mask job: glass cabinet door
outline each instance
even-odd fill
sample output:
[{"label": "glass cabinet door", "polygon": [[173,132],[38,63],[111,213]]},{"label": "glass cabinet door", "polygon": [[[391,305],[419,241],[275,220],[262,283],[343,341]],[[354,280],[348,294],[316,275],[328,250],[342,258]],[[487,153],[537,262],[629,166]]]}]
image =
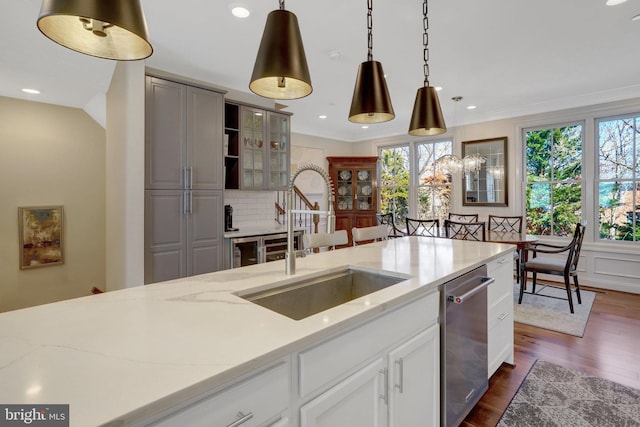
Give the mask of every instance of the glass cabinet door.
[{"label": "glass cabinet door", "polygon": [[336,197],[337,203],[335,207],[336,210],[353,210],[353,171],[350,169],[337,169],[337,182]]},{"label": "glass cabinet door", "polygon": [[264,144],[264,112],[243,108],[242,119],[242,133],[243,137],[242,144],[242,161],[243,173],[242,180],[243,188],[264,188],[264,167],[263,162],[265,149]]},{"label": "glass cabinet door", "polygon": [[288,169],[289,160],[287,155],[288,151],[289,120],[288,116],[270,113],[269,118],[269,189],[283,189],[288,185],[289,173],[289,167]]},{"label": "glass cabinet door", "polygon": [[374,203],[373,199],[374,195],[373,193],[374,187],[372,170],[368,169],[355,169],[354,173],[356,177],[356,182],[354,206],[354,210],[369,211],[373,209]]}]

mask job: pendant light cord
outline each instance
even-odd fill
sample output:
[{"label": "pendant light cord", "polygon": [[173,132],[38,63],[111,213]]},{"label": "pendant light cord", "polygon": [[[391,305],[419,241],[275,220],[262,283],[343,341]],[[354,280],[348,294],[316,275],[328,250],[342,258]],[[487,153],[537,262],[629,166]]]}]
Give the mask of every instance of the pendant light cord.
[{"label": "pendant light cord", "polygon": [[373,46],[372,23],[372,0],[368,0],[367,4],[368,4],[367,22],[368,36],[368,53],[367,58],[368,62],[373,60],[372,51]]},{"label": "pendant light cord", "polygon": [[285,1],[283,0],[279,0],[279,8],[280,10],[284,10],[285,8]]},{"label": "pendant light cord", "polygon": [[429,86],[429,69],[428,62],[429,58],[428,37],[429,22],[428,21],[428,9],[427,0],[424,0],[423,5],[423,49],[424,71],[424,86],[427,87]]}]

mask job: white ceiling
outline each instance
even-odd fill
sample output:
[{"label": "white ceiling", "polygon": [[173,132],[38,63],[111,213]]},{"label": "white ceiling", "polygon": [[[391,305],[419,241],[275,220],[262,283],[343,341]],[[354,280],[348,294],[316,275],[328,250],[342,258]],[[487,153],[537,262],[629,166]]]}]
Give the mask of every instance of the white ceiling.
[{"label": "white ceiling", "polygon": [[[447,125],[454,126],[453,95],[465,97],[455,109],[455,124],[479,122],[631,98],[640,96],[640,21],[631,22],[631,18],[640,12],[640,0],[632,0],[615,7],[608,7],[603,0],[430,0],[429,5],[430,83],[444,88],[439,95]],[[288,0],[285,7],[298,16],[314,89],[311,95],[302,99],[283,102],[294,115],[291,126],[294,132],[352,141],[406,134],[416,91],[423,84],[422,49],[422,2],[418,0],[375,1],[373,5],[373,57],[383,64],[396,116],[395,120],[363,129],[347,120],[357,68],[367,55],[366,0]],[[147,66],[237,90],[246,92],[267,13],[278,8],[278,1],[254,0],[142,0],[154,53],[146,62]],[[114,66],[114,62],[82,55],[61,47],[43,37],[35,27],[41,0],[2,0],[0,19],[0,95],[83,108],[107,91]],[[230,15],[230,3],[243,3],[253,12],[249,18],[241,20]],[[39,95],[26,95],[20,91],[25,87],[35,87],[43,92]],[[478,105],[476,110],[464,110],[468,104]],[[338,58],[331,59],[332,52],[340,52]],[[318,119],[319,114],[326,114],[328,119]]]}]

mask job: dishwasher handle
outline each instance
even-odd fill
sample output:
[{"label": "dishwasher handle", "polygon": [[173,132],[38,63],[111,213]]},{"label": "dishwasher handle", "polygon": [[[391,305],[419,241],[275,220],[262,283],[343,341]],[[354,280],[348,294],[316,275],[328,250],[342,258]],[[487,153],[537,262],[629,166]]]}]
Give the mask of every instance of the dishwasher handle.
[{"label": "dishwasher handle", "polygon": [[488,277],[481,277],[481,283],[477,286],[468,291],[463,294],[458,296],[456,295],[449,295],[447,298],[448,301],[453,302],[457,304],[461,304],[465,302],[465,300],[469,298],[482,290],[492,283],[494,283],[495,279]]}]

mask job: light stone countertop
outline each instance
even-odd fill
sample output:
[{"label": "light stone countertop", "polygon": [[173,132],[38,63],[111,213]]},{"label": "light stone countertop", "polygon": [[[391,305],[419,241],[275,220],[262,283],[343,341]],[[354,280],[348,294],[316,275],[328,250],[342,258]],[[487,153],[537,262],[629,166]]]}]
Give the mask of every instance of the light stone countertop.
[{"label": "light stone countertop", "polygon": [[[237,231],[224,231],[224,239],[229,239],[252,236],[266,235],[270,234],[287,233],[287,229],[286,225],[283,225],[272,222],[270,223],[242,224],[236,225],[233,226],[239,230]],[[300,227],[295,227],[296,231],[305,229]]]},{"label": "light stone countertop", "polygon": [[[70,426],[127,425],[142,420],[207,391],[221,386],[244,374],[422,295],[437,291],[438,285],[513,250],[513,245],[471,242],[423,237],[405,237],[366,245],[317,254],[297,259],[297,273],[292,276],[285,276],[283,260],[74,299],[0,314],[0,402],[4,404],[70,404]],[[376,271],[396,272],[411,279],[299,321],[293,320],[246,301],[234,294],[256,288],[265,288],[343,268],[348,265]]]}]

